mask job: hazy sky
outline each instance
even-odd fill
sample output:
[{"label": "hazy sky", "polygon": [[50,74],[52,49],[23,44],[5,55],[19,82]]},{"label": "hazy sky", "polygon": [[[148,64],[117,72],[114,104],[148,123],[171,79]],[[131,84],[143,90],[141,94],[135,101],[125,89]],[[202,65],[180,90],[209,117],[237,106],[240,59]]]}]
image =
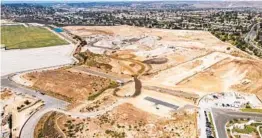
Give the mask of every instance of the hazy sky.
[{"label": "hazy sky", "polygon": [[[90,2],[105,1],[209,1],[207,0],[2,0],[2,2]],[[220,0],[208,0],[211,1],[222,1]]]},{"label": "hazy sky", "polygon": [[[25,3],[29,2],[32,3],[47,2],[60,2],[64,3],[69,2],[94,2],[109,1],[157,1],[155,0],[0,0],[3,3]],[[156,0],[159,1],[164,1],[162,0]],[[176,0],[177,1],[182,1],[180,0]],[[175,1],[173,0],[171,0],[173,1]]]},{"label": "hazy sky", "polygon": [[[241,1],[239,0],[0,0],[1,1],[3,2],[1,3],[7,3],[5,2],[10,3],[8,2],[15,3],[19,3],[34,2],[32,3],[37,2],[35,3],[44,2],[94,2],[109,1]],[[259,0],[240,0],[243,1],[261,1]]]}]

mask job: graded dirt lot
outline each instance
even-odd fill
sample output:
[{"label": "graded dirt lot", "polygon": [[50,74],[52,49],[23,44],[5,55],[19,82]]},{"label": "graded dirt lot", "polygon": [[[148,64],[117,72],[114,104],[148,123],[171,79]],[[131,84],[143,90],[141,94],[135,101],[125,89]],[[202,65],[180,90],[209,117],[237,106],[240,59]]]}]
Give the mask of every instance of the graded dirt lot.
[{"label": "graded dirt lot", "polygon": [[[158,73],[158,74],[153,76],[149,78],[145,81],[144,85],[149,86],[157,86],[169,89],[173,89],[180,90],[176,88],[180,82],[186,80],[191,77],[197,75],[197,74],[202,72],[209,68],[215,64],[225,59],[230,56],[223,53],[215,52],[206,55],[184,63]],[[197,93],[203,91],[192,90],[190,86],[189,87],[185,87],[185,89],[181,89],[191,92],[195,92]],[[212,81],[208,83],[210,83],[215,85],[219,85],[217,84],[212,82]],[[195,84],[200,87],[203,85]]]},{"label": "graded dirt lot", "polygon": [[16,25],[18,26],[11,25],[13,26],[2,26],[1,29],[1,43],[5,45],[6,47],[6,49],[16,49],[33,48],[42,47],[59,45],[63,45],[68,44],[65,40],[63,40],[56,35],[45,28],[41,27],[34,27],[30,26],[26,27],[21,25]]},{"label": "graded dirt lot", "polygon": [[[74,137],[161,137],[193,138],[197,137],[196,115],[198,116],[195,105],[198,98],[208,93],[235,91],[249,93],[254,93],[261,98],[261,77],[261,60],[248,56],[231,45],[220,41],[208,32],[204,31],[178,30],[152,29],[139,27],[125,26],[69,26],[63,28],[68,31],[83,38],[88,43],[76,55],[80,61],[78,65],[70,68],[32,73],[28,74],[26,78],[32,81],[35,88],[44,90],[45,92],[68,98],[73,101],[82,101],[81,105],[64,113],[70,116],[57,113],[51,115],[51,119],[47,119],[49,123],[43,123],[46,125],[50,124],[55,127],[43,127],[46,132],[50,130],[55,136]],[[100,95],[99,91],[104,90],[112,84],[110,80],[97,76],[101,76],[114,79],[121,82],[125,78],[131,80],[121,84],[118,88],[105,92]],[[101,96],[92,101],[86,101],[94,93]],[[85,115],[91,115],[86,119]]]},{"label": "graded dirt lot", "polygon": [[[196,113],[183,112],[175,114],[172,119],[163,118],[146,112],[136,108],[130,104],[122,104],[111,111],[96,118],[76,119],[63,115],[54,115],[53,122],[49,124],[53,124],[54,127],[52,131],[50,130],[49,132],[62,135],[61,132],[68,137],[95,137],[99,138],[110,137],[135,137],[140,138],[163,137],[171,137],[196,138]],[[46,125],[49,123],[44,123]]]},{"label": "graded dirt lot", "polygon": [[32,87],[38,89],[39,89],[50,95],[72,102],[87,100],[89,96],[95,93],[98,93],[111,85],[111,80],[87,74],[74,72],[64,69],[55,69],[57,70],[53,70],[38,72],[33,72],[26,74],[25,78],[28,80],[32,81],[33,85]]},{"label": "graded dirt lot", "polygon": [[65,45],[61,46],[57,46],[40,48],[33,49],[13,50],[2,50],[1,53],[1,64],[2,64],[0,72],[1,72],[1,76],[17,72],[25,71],[35,69],[43,68],[52,66],[56,66],[73,63],[73,61],[71,57],[71,54],[74,48],[73,45]]},{"label": "graded dirt lot", "polygon": [[[225,43],[221,41],[207,31],[202,31],[182,30],[178,30],[158,29],[138,27],[137,27],[122,25],[124,26],[68,26],[63,28],[67,30],[68,30],[74,34],[84,37],[94,35],[94,32],[98,32],[96,34],[104,35],[109,33],[109,34],[114,36],[131,37],[145,36],[149,35],[154,37],[158,37],[161,39],[160,41],[167,45],[168,44],[174,44],[177,46],[193,48],[211,49],[216,50],[225,51],[228,46],[230,46],[230,44]],[[101,31],[106,33],[98,33],[101,32]]]},{"label": "graded dirt lot", "polygon": [[262,98],[262,62],[259,61],[249,60],[232,59],[228,58],[228,59],[222,61],[216,64],[204,72],[202,72],[177,84],[178,87],[188,88],[192,88],[196,91],[209,92],[224,92],[233,91],[246,92],[256,94],[261,100]]},{"label": "graded dirt lot", "polygon": [[[207,31],[179,30],[156,29],[139,27],[127,26],[68,26],[63,28],[73,33],[85,38],[88,44],[87,49],[92,51],[93,48],[99,49],[109,57],[112,58],[108,61],[104,60],[113,67],[108,72],[118,72],[122,74],[131,75],[140,73],[141,77],[140,79],[143,86],[155,86],[172,90],[189,92],[203,95],[206,93],[230,91],[235,91],[251,93],[255,93],[260,97],[261,89],[260,80],[261,60],[248,55],[229,44],[221,41]],[[99,50],[96,50],[92,52],[96,52]]]}]

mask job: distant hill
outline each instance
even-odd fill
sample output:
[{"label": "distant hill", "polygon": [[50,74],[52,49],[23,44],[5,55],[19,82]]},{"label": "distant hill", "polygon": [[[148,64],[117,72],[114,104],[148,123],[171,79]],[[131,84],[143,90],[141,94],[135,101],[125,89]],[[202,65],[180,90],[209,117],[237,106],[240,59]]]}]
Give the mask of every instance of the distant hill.
[{"label": "distant hill", "polygon": [[214,2],[210,1],[203,1],[194,3],[193,6],[196,8],[242,8],[246,7],[251,8],[258,8],[262,9],[262,1],[233,1],[227,0],[229,1],[225,0],[227,1],[218,1]]}]

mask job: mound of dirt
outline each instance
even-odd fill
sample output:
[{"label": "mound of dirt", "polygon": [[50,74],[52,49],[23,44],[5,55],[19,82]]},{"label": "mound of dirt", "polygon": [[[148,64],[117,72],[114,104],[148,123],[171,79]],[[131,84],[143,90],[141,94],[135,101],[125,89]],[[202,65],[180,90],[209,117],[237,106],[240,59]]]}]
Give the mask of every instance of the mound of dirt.
[{"label": "mound of dirt", "polygon": [[214,67],[214,69],[217,69],[221,71],[226,70],[232,69],[236,69],[236,75],[244,73],[246,73],[245,78],[255,80],[262,79],[262,62],[250,60],[228,60],[226,61],[219,63],[221,64],[216,64]]},{"label": "mound of dirt", "polygon": [[146,122],[150,121],[147,119],[157,119],[157,116],[150,114],[134,107],[133,105],[129,104],[124,104],[119,106],[111,113],[113,113],[115,118],[117,118],[117,119],[120,123],[124,123],[133,124],[140,121]]},{"label": "mound of dirt", "polygon": [[107,70],[111,70],[112,68],[112,66],[106,63],[109,63],[111,61],[110,58],[107,57],[103,55],[93,53],[89,51],[85,51],[87,52],[82,52],[76,55],[76,58],[78,58],[80,62],[78,63],[80,64],[84,64],[91,67],[95,67],[101,69]]},{"label": "mound of dirt", "polygon": [[236,71],[239,75],[244,74],[245,74],[244,78],[237,84],[232,86],[232,88],[238,91],[252,93],[256,94],[262,101],[262,62],[249,60],[236,60],[230,63],[229,62],[229,66],[236,66],[234,67],[238,69]]},{"label": "mound of dirt", "polygon": [[1,92],[0,96],[1,98],[0,99],[3,100],[10,98],[13,94],[12,91],[6,88],[2,91]]},{"label": "mound of dirt", "polygon": [[227,59],[222,61],[214,65],[204,72],[200,73],[197,74],[188,79],[183,81],[178,84],[179,87],[187,88],[191,88],[198,91],[211,92],[217,92],[236,91],[256,94],[261,100],[262,98],[262,62],[258,61],[243,59],[231,59]]}]

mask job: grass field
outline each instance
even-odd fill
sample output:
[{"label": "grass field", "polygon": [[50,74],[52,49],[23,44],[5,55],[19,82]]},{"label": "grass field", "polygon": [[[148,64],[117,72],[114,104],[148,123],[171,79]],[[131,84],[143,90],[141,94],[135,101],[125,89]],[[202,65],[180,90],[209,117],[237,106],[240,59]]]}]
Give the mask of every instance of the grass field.
[{"label": "grass field", "polygon": [[1,29],[1,44],[4,44],[6,47],[6,49],[18,49],[31,48],[44,47],[51,46],[68,44],[69,43],[64,40],[63,40],[53,33],[46,29],[41,27],[26,27],[18,25],[16,26],[2,26]]}]

